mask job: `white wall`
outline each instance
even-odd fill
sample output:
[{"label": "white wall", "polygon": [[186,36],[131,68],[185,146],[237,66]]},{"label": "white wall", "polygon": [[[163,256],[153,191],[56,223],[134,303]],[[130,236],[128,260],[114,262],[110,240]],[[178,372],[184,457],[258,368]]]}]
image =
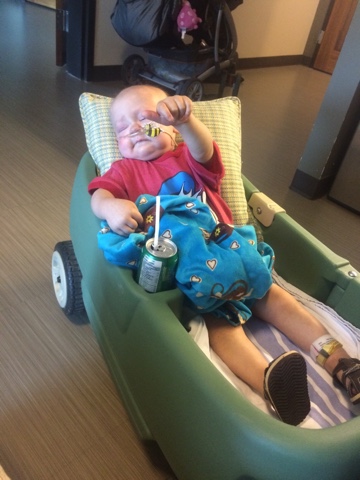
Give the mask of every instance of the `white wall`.
[{"label": "white wall", "polygon": [[238,53],[240,58],[250,58],[293,55],[303,55],[309,34],[319,2],[319,0],[244,0],[244,3],[232,12],[238,34]]},{"label": "white wall", "polygon": [[[293,55],[302,55],[304,51],[319,0],[243,0],[245,2],[232,12],[238,34],[238,53],[241,58],[250,58]],[[97,8],[95,34],[95,44],[94,65],[98,66],[105,65],[121,65],[127,56],[133,53],[143,53],[142,49],[130,46],[119,37],[111,25],[110,16],[117,0],[97,0]]]}]

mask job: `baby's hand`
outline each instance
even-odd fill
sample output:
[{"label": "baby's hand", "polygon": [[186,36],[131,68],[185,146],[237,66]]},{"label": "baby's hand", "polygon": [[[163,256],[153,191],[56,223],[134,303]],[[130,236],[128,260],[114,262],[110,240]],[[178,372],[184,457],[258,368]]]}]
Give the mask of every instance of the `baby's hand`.
[{"label": "baby's hand", "polygon": [[142,216],[136,206],[132,201],[121,199],[114,199],[107,199],[107,211],[106,220],[112,230],[122,236],[128,236],[136,231],[137,227],[142,225],[143,220]]},{"label": "baby's hand", "polygon": [[176,126],[187,122],[192,112],[192,103],[191,99],[186,96],[176,95],[167,97],[163,100],[158,103],[157,106],[156,112],[149,111],[147,110],[143,112],[144,116],[148,119],[156,122],[163,125],[171,125]]}]

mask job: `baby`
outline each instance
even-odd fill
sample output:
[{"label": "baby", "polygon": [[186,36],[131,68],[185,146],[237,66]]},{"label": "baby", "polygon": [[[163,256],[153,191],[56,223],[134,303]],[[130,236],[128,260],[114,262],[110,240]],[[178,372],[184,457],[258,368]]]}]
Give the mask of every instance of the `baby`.
[{"label": "baby", "polygon": [[[122,90],[112,103],[110,114],[122,159],[114,163],[106,174],[93,180],[89,185],[92,209],[96,216],[107,221],[112,230],[122,236],[127,236],[142,227],[143,218],[135,204],[136,199],[141,195],[184,195],[195,197],[207,203],[220,223],[233,224],[231,211],[220,195],[221,181],[225,173],[219,149],[206,126],[192,113],[192,101],[186,96],[169,96],[157,87],[138,85]],[[310,409],[305,361],[299,353],[294,351],[283,353],[269,364],[262,354],[246,335],[241,325],[235,326],[211,312],[204,314],[211,347],[235,374],[268,400],[280,419],[288,424],[297,425],[305,418]],[[327,332],[323,325],[282,288],[270,282],[269,287],[262,297],[251,302],[251,310],[253,314],[276,327],[300,348],[310,352],[313,358],[344,385],[348,392],[352,403],[360,403],[360,360],[350,358],[340,343]],[[185,141],[177,146],[175,138],[178,131]]]}]

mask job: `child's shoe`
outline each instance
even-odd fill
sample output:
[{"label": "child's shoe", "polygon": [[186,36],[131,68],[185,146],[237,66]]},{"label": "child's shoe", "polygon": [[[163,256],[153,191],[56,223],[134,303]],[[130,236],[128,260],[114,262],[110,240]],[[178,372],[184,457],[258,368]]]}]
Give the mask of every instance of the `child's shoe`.
[{"label": "child's shoe", "polygon": [[353,358],[341,358],[338,363],[333,372],[333,376],[337,379],[336,375],[342,370],[341,379],[341,384],[345,387],[350,398],[350,401],[355,405],[360,403],[360,360]]},{"label": "child's shoe", "polygon": [[302,355],[295,351],[291,351],[283,354],[278,357],[271,362],[265,371],[264,382],[264,393],[265,399],[269,401],[271,405],[281,420],[285,423],[292,425],[297,425],[303,421],[310,411],[310,401],[308,391],[307,374],[306,363]]}]

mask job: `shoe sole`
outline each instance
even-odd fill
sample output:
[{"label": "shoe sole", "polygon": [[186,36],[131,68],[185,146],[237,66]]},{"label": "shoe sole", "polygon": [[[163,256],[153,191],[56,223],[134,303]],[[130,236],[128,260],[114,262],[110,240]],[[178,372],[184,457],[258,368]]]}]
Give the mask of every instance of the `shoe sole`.
[{"label": "shoe sole", "polygon": [[310,401],[308,391],[307,372],[306,363],[303,357],[297,352],[292,351],[284,354],[277,358],[271,363],[266,371],[264,383],[265,398],[269,400],[276,413],[283,422],[295,426],[302,422],[308,414],[310,410]]}]

